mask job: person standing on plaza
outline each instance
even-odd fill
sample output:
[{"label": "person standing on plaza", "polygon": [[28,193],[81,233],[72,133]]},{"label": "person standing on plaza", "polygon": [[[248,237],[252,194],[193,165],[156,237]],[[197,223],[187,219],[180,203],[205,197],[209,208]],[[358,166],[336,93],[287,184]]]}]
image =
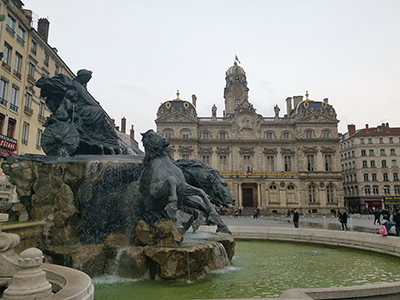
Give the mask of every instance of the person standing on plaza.
[{"label": "person standing on plaza", "polygon": [[299,220],[299,214],[296,209],[295,207],[293,210],[293,220],[294,226],[295,228],[299,228],[299,224],[298,226]]},{"label": "person standing on plaza", "polygon": [[376,209],[374,212],[374,217],[375,217],[374,221],[374,225],[376,224],[376,220],[380,226],[381,223],[380,221],[381,211],[380,213],[379,209]]},{"label": "person standing on plaza", "polygon": [[338,221],[339,219],[339,221],[342,225],[342,230],[348,229],[347,226],[347,217],[348,219],[347,213],[343,210],[341,210],[339,216]]},{"label": "person standing on plaza", "polygon": [[257,218],[258,221],[258,213],[256,209],[257,208],[254,208],[253,213],[253,218],[255,222]]},{"label": "person standing on plaza", "polygon": [[396,213],[393,217],[393,221],[397,224],[395,226],[396,232],[396,236],[400,236],[400,209],[398,209],[397,208]]}]

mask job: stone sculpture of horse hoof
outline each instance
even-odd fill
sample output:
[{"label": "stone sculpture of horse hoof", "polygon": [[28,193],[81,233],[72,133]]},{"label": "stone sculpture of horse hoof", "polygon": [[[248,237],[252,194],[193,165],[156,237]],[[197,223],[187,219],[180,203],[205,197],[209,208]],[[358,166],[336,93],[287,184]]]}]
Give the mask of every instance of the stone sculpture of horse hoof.
[{"label": "stone sculpture of horse hoof", "polygon": [[176,218],[177,206],[176,202],[171,202],[166,205],[165,210],[167,214],[171,219],[175,220]]}]

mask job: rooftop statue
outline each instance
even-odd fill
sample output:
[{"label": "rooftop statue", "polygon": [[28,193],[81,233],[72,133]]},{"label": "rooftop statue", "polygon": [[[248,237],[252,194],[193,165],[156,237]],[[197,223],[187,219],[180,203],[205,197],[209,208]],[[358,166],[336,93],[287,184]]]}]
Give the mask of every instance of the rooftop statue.
[{"label": "rooftop statue", "polygon": [[44,125],[46,128],[42,136],[41,145],[45,154],[53,156],[69,156],[77,154],[120,154],[127,153],[129,147],[125,145],[107,122],[105,118],[105,112],[97,102],[88,92],[86,86],[92,76],[92,72],[84,69],[77,71],[77,75],[72,81],[68,76],[61,74],[51,77],[44,75],[35,83],[41,90],[41,97],[46,97],[46,105],[51,112]]}]

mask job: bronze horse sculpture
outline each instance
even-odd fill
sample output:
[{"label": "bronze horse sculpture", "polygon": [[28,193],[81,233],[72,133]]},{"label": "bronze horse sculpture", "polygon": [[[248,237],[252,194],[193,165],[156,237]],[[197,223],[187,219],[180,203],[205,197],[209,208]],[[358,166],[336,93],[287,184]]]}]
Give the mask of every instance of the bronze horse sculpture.
[{"label": "bronze horse sculpture", "polygon": [[182,171],[175,163],[169,153],[169,140],[159,133],[157,133],[150,129],[145,133],[142,134],[142,140],[145,150],[145,156],[143,164],[143,171],[140,180],[140,189],[143,194],[147,195],[147,200],[145,204],[148,212],[159,212],[163,210],[169,218],[175,220],[177,210],[181,208],[188,208],[186,211],[197,210],[201,212],[205,215],[207,224],[217,224],[217,232],[230,233],[229,229],[223,222],[204,190],[200,188],[188,184]]}]

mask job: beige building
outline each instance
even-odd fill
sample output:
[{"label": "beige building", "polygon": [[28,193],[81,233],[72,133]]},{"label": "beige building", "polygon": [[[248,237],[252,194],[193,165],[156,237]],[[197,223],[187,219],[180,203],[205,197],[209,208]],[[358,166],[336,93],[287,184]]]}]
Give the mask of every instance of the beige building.
[{"label": "beige building", "polygon": [[349,209],[361,212],[371,211],[374,208],[381,209],[385,207],[392,209],[397,208],[400,204],[400,183],[399,179],[400,147],[400,127],[390,127],[388,122],[380,125],[373,128],[366,124],[365,128],[360,129],[356,129],[355,125],[348,125],[348,132],[342,135],[340,143],[340,158],[343,177],[343,181],[345,202]]},{"label": "beige building", "polygon": [[274,109],[274,117],[265,117],[258,113],[249,100],[249,90],[244,69],[235,63],[226,72],[224,94],[224,108],[222,116],[217,116],[217,108],[215,104],[211,109],[211,117],[201,117],[197,115],[196,106],[197,99],[193,94],[191,102],[180,99],[178,92],[176,99],[166,101],[159,106],[156,119],[157,131],[169,138],[171,154],[175,159],[185,158],[190,159],[197,158],[219,169],[236,199],[238,208],[252,208],[257,207],[272,212],[284,213],[288,209],[297,208],[303,213],[310,211],[324,214],[344,206],[338,147],[339,143],[337,127],[338,122],[334,108],[329,104],[327,99],[316,101],[300,96],[285,99],[286,113],[282,117],[277,104]]}]

